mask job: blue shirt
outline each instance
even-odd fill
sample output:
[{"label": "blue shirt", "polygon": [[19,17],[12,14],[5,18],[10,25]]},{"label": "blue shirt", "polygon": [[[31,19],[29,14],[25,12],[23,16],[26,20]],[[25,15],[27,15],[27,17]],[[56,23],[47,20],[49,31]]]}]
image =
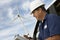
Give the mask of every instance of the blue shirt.
[{"label": "blue shirt", "polygon": [[39,27],[39,32],[38,39],[43,40],[54,35],[59,34],[60,34],[60,16],[59,16],[52,14],[46,14],[44,21]]}]

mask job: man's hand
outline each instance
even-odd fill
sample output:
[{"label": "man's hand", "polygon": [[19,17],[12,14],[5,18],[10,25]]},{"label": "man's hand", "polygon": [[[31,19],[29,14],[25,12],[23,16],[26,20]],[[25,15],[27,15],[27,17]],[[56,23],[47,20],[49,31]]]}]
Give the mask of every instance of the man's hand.
[{"label": "man's hand", "polygon": [[28,37],[28,35],[24,35],[24,37],[28,39],[33,39],[30,37]]},{"label": "man's hand", "polygon": [[55,35],[53,36],[52,36],[48,38],[44,39],[47,40],[60,40],[60,35]]}]

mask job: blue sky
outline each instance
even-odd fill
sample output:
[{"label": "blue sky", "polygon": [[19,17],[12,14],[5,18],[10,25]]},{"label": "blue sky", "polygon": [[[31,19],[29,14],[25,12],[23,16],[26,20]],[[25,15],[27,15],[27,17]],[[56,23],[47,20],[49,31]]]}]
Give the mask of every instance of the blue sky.
[{"label": "blue sky", "polygon": [[[14,37],[15,35],[19,34],[20,36],[23,36],[24,34],[28,34],[29,33],[30,35],[28,35],[32,37],[34,29],[36,23],[36,19],[32,15],[30,15],[29,5],[32,0],[0,0],[0,40],[14,40]],[[48,4],[49,3],[51,2],[51,0],[46,1],[48,0],[44,1],[47,5],[50,5]],[[19,18],[17,17],[17,14],[21,15],[21,18]],[[27,31],[27,30],[29,30]],[[46,6],[47,7],[47,6]],[[16,18],[16,19],[15,18]],[[15,20],[14,19],[15,19]],[[21,21],[22,20],[22,21]]]}]

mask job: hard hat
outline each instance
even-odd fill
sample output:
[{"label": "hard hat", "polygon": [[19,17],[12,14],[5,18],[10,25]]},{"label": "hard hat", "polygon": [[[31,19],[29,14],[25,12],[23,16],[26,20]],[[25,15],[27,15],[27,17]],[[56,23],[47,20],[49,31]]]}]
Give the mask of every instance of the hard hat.
[{"label": "hard hat", "polygon": [[33,0],[35,1],[31,2],[30,6],[30,10],[31,12],[40,6],[44,5],[43,1],[41,0]]}]

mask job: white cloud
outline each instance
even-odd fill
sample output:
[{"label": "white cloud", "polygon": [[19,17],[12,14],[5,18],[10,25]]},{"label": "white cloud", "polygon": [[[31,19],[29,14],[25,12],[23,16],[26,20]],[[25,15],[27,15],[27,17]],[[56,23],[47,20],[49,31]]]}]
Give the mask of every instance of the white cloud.
[{"label": "white cloud", "polygon": [[12,8],[8,8],[8,17],[12,19],[14,15],[13,14],[13,9]]},{"label": "white cloud", "polygon": [[3,17],[0,17],[0,23],[3,19]]},{"label": "white cloud", "polygon": [[22,5],[23,10],[27,10],[29,8],[30,2],[28,0],[26,3],[25,1]]},{"label": "white cloud", "polygon": [[14,40],[14,36],[9,36],[11,37],[4,37],[0,38],[0,40]]},{"label": "white cloud", "polygon": [[[3,37],[2,40],[4,39],[8,40],[8,39],[10,39],[10,38],[9,38],[10,36],[9,35],[14,35],[15,36],[15,34],[18,34],[19,33],[18,30],[22,29],[23,28],[21,24],[15,25],[13,26],[2,30],[0,30],[0,38]],[[5,38],[8,37],[7,39]],[[21,31],[20,31],[21,32]],[[11,37],[12,37],[12,36]],[[12,38],[11,39],[12,39]]]},{"label": "white cloud", "polygon": [[13,0],[0,0],[0,5],[1,5],[11,2]]}]

